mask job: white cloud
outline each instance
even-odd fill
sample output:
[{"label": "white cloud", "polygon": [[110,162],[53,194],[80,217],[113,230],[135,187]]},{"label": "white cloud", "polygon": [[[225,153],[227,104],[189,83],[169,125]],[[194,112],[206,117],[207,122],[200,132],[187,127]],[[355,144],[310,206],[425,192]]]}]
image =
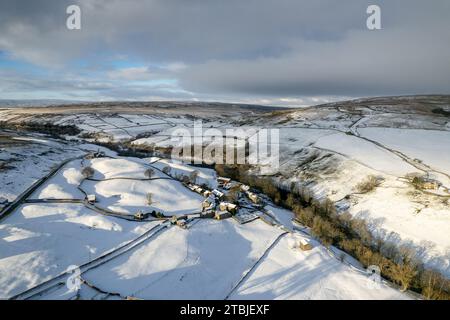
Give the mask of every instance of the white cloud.
[{"label": "white cloud", "polygon": [[123,68],[115,70],[108,72],[108,76],[110,79],[117,80],[143,81],[152,79],[152,74],[149,69],[148,67],[131,67],[127,68]]},{"label": "white cloud", "polygon": [[178,72],[184,70],[188,67],[185,63],[181,62],[172,62],[174,63],[170,63],[164,68],[167,70],[173,72]]},{"label": "white cloud", "polygon": [[[366,9],[371,0],[348,0],[344,2],[329,0],[247,0],[210,1],[160,0],[59,0],[42,0],[34,1],[0,0],[0,49],[10,57],[44,67],[48,70],[48,75],[36,76],[31,83],[26,75],[17,74],[21,78],[16,81],[1,79],[0,93],[17,85],[26,86],[28,91],[46,88],[69,92],[88,86],[92,95],[119,97],[142,97],[148,89],[158,90],[154,95],[183,99],[195,93],[196,98],[208,100],[249,101],[280,105],[305,105],[339,97],[409,93],[449,93],[450,73],[448,59],[450,55],[450,20],[448,16],[450,5],[448,0],[437,0],[430,2],[419,0],[380,0],[383,30],[373,32],[366,29]],[[65,7],[77,3],[82,8],[82,31],[69,31],[65,26]],[[156,88],[150,83],[164,83],[165,79],[176,80],[176,91],[169,88]],[[76,76],[71,80],[64,78],[68,71]],[[142,66],[134,67],[138,61]]]}]

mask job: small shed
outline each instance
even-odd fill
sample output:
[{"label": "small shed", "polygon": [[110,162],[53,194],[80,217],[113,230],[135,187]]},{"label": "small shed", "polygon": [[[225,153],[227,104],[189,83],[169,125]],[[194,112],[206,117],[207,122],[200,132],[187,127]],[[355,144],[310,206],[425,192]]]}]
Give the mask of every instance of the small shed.
[{"label": "small shed", "polygon": [[205,197],[209,197],[211,195],[211,191],[210,191],[207,190],[203,192],[203,196]]},{"label": "small shed", "polygon": [[87,195],[87,199],[88,203],[92,204],[96,203],[96,195],[92,194],[88,194],[90,195]]},{"label": "small shed", "polygon": [[138,220],[142,220],[148,218],[149,214],[147,213],[143,213],[142,211],[138,211],[134,216],[134,218]]},{"label": "small shed", "polygon": [[241,191],[246,192],[250,190],[250,187],[247,185],[242,184],[240,188],[241,188]]},{"label": "small shed", "polygon": [[237,209],[238,209],[236,204],[229,203],[227,207],[228,211],[233,214],[237,213]]},{"label": "small shed", "polygon": [[227,211],[217,211],[215,214],[215,219],[219,220],[223,220],[231,217],[231,213]]},{"label": "small shed", "polygon": [[237,211],[237,205],[231,203],[225,202],[221,202],[219,205],[219,209],[222,211],[227,211],[231,213],[236,213]]},{"label": "small shed", "polygon": [[221,202],[219,205],[219,209],[222,211],[227,211],[228,207],[228,204],[230,203],[225,202]]},{"label": "small shed", "polygon": [[182,218],[183,219],[179,219],[176,221],[176,225],[184,229],[187,227],[187,223],[186,219]]},{"label": "small shed", "polygon": [[312,249],[313,248],[309,241],[305,239],[301,239],[300,241],[299,248],[303,251],[307,251]]}]

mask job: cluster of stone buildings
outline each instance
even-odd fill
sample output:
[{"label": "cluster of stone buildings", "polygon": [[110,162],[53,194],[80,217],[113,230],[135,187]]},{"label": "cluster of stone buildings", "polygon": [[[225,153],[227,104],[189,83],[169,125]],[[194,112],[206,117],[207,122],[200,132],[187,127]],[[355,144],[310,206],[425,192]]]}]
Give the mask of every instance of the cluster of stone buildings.
[{"label": "cluster of stone buildings", "polygon": [[[250,191],[250,187],[246,185],[231,181],[231,179],[222,177],[218,177],[217,180],[218,184],[218,188],[211,191],[206,190],[198,185],[192,184],[188,184],[188,188],[193,191],[206,197],[202,204],[202,212],[201,217],[208,218],[214,218],[220,220],[235,216],[238,212],[239,208],[237,204],[225,201],[224,202],[225,193],[233,187],[238,186],[240,193],[246,195],[249,200],[255,204],[261,202],[258,196]],[[244,221],[250,220],[247,216]]]}]

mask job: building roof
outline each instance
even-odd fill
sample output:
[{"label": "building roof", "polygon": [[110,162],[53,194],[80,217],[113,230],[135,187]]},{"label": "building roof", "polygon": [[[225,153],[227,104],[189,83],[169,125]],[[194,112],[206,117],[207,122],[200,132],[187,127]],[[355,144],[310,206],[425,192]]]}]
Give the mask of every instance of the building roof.
[{"label": "building roof", "polygon": [[309,245],[310,244],[309,241],[303,238],[300,240],[301,245]]},{"label": "building roof", "polygon": [[221,211],[216,211],[216,215],[222,216],[223,215],[229,215],[230,213],[228,211],[224,210],[219,210]]},{"label": "building roof", "polygon": [[216,189],[215,188],[212,192],[214,192],[212,193],[218,196],[221,197],[225,194],[220,191]]}]

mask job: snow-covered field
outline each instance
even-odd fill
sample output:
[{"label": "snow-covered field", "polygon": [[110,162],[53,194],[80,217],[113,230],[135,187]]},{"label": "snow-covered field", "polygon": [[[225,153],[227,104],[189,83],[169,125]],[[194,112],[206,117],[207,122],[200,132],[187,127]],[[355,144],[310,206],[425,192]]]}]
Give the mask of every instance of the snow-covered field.
[{"label": "snow-covered field", "polygon": [[77,188],[83,179],[81,172],[82,165],[81,164],[82,160],[74,160],[66,165],[54,176],[32,194],[30,198],[35,199],[84,199],[84,194]]},{"label": "snow-covered field", "polygon": [[[314,242],[315,246],[312,251],[303,251],[290,247],[290,237],[286,236],[279,241],[260,264],[255,268],[246,281],[231,295],[229,299],[247,299],[262,300],[285,299],[308,300],[332,300],[367,299],[371,300],[384,299],[406,299],[407,297],[398,291],[383,284],[379,287],[371,287],[371,283],[366,274],[355,270],[332,257],[326,249]],[[298,238],[297,234],[293,238]]]},{"label": "snow-covered field", "polygon": [[22,192],[33,183],[50,171],[54,166],[58,165],[64,160],[84,153],[76,148],[46,140],[42,138],[16,137],[12,145],[2,146],[0,136],[0,164],[5,163],[9,168],[6,170],[0,170],[0,197],[4,197],[12,201]]},{"label": "snow-covered field", "polygon": [[406,154],[408,156],[413,159],[417,159],[425,163],[438,170],[448,173],[450,172],[450,134],[448,131],[432,130],[408,129],[384,128],[362,128],[358,132],[363,136]]},{"label": "snow-covered field", "polygon": [[120,219],[103,216],[80,205],[72,204],[29,204],[22,206],[12,215],[1,221],[0,228],[0,298],[10,297],[56,276],[67,269],[71,265],[81,265],[122,244],[135,238],[153,226],[157,222],[135,223]]},{"label": "snow-covered field", "polygon": [[259,221],[251,224],[240,225],[232,220],[219,221],[209,220],[200,220],[187,230],[173,227],[161,234],[158,238],[115,260],[91,271],[87,272],[84,276],[89,282],[108,292],[119,292],[123,295],[147,299],[223,299],[240,279],[244,271],[250,268],[280,233],[278,229],[270,227]]},{"label": "snow-covered field", "polygon": [[[259,220],[241,226],[233,220],[218,221],[210,220],[194,221],[188,230],[171,227],[148,242],[144,243],[123,255],[82,274],[84,283],[79,292],[80,299],[111,299],[131,297],[141,299],[194,299],[198,300],[219,299],[405,299],[412,298],[382,282],[376,287],[364,271],[341,262],[313,240],[314,249],[305,253],[292,245],[303,238],[300,234],[286,235],[279,228],[270,226]],[[59,299],[69,299],[75,295],[63,287],[48,294],[46,298]]]},{"label": "snow-covered field", "polygon": [[366,141],[353,136],[342,133],[336,133],[336,134],[323,137],[317,140],[314,145],[319,148],[330,150],[333,152],[341,154],[353,160],[363,164],[379,172],[392,175],[404,176],[408,173],[415,171],[415,168],[401,160],[401,159],[390,153]]},{"label": "snow-covered field", "polygon": [[170,167],[170,175],[175,177],[178,176],[189,176],[192,172],[197,171],[198,173],[196,183],[200,185],[206,184],[210,189],[215,189],[217,186],[217,177],[216,172],[212,169],[205,168],[199,167],[195,167],[188,165],[176,160],[164,159],[154,157],[147,160],[152,164],[152,166],[162,171],[165,167]]},{"label": "snow-covered field", "polygon": [[[150,211],[155,210],[169,216],[196,213],[201,212],[201,203],[204,199],[199,195],[181,186],[180,182],[164,179],[160,179],[148,181],[139,181],[124,179],[114,179],[114,180],[95,182],[87,181],[83,183],[82,188],[88,194],[95,194],[97,197],[98,206],[117,212],[134,214],[138,211]],[[152,193],[152,205],[147,204],[147,194]]]}]

